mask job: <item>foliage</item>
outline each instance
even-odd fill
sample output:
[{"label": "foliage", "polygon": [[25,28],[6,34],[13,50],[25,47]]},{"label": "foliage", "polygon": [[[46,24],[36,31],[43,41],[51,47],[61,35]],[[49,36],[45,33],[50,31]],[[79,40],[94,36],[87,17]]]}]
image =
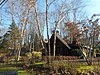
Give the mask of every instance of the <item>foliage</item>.
[{"label": "foliage", "polygon": [[3,37],[2,43],[2,47],[4,50],[13,49],[16,47],[17,49],[17,46],[20,41],[20,31],[18,27],[16,25],[14,21],[13,21],[9,28],[9,31],[6,32]]},{"label": "foliage", "polygon": [[8,50],[9,46],[10,46],[9,39],[9,33],[7,33],[9,32],[5,33],[2,40],[1,47],[3,50]]},{"label": "foliage", "polygon": [[[45,62],[40,62],[36,63],[36,62],[33,64],[27,64],[29,65],[25,67],[26,64],[22,61],[20,62],[15,63],[17,62],[12,62],[12,64],[10,65],[5,64],[1,65],[0,66],[0,70],[4,72],[5,71],[17,71],[18,73],[18,75],[21,75],[19,74],[24,75],[22,74],[26,75],[24,74],[29,75],[27,74],[31,75],[25,71],[26,70],[31,73],[31,74],[35,75],[33,74],[49,74],[47,75],[51,74],[51,75],[53,74],[58,75],[56,74],[65,75],[77,75],[76,73],[79,72],[80,74],[79,75],[81,75],[83,73],[87,74],[87,73],[91,71],[91,72],[95,72],[94,73],[99,75],[100,73],[99,74],[100,67],[99,69],[100,65],[99,67],[100,63],[98,62],[100,61],[94,62],[92,66],[86,66],[88,65],[84,62],[74,61],[67,60],[61,61],[62,60],[57,60],[52,62],[50,62],[48,67],[48,64]],[[25,69],[25,70],[21,70],[17,68],[21,68]],[[28,60],[27,58],[25,61]]]},{"label": "foliage", "polygon": [[99,66],[99,64],[96,64],[97,63],[99,62],[95,62],[95,64],[96,65],[88,66],[86,65],[88,64],[81,62],[77,62],[73,61],[75,62],[67,61],[57,61],[59,62],[54,62],[50,64],[51,71],[54,71],[53,74],[56,73],[54,74],[58,74],[58,73],[66,75],[66,74],[69,75],[77,75],[77,72],[81,73],[79,75],[83,73],[86,74],[91,71],[92,73],[92,71],[96,73],[96,74],[100,74],[98,73],[100,69]]},{"label": "foliage", "polygon": [[25,72],[27,71],[19,70],[18,73],[18,75],[30,75],[32,74]]},{"label": "foliage", "polygon": [[11,49],[12,47],[14,50],[15,46],[16,48],[19,42],[20,44],[21,39],[21,36],[20,31],[15,22],[16,21],[13,21],[9,28],[10,29],[9,34],[10,34],[10,38],[9,42],[12,43]]},{"label": "foliage", "polygon": [[34,48],[37,52],[38,49],[38,52],[41,47],[40,40],[39,41],[39,37],[36,33],[35,35],[34,42]]},{"label": "foliage", "polygon": [[80,66],[77,70],[80,72],[86,72],[94,70],[94,67],[92,66],[83,65],[85,66]]},{"label": "foliage", "polygon": [[18,75],[31,75],[31,74],[26,72],[25,70],[21,70],[13,66],[13,67],[9,65],[0,65],[0,73],[3,72],[16,71],[18,72]]},{"label": "foliage", "polygon": [[18,70],[14,67],[2,67],[1,69],[0,67],[0,72],[2,72],[13,71]]},{"label": "foliage", "polygon": [[42,56],[42,52],[38,52],[34,51],[32,53],[35,58],[40,58],[41,60]]},{"label": "foliage", "polygon": [[32,58],[32,54],[33,53],[30,52],[26,53],[26,57],[27,55],[29,59]]},{"label": "foliage", "polygon": [[96,53],[100,53],[100,49],[96,49]]},{"label": "foliage", "polygon": [[37,62],[39,63],[34,63],[34,65],[44,64],[45,66],[46,62]]},{"label": "foliage", "polygon": [[[72,37],[76,38],[79,34],[79,29],[77,28],[79,28],[78,24],[71,22],[67,22],[66,25],[65,24],[68,34],[69,37],[70,35],[70,38],[74,38]],[[77,39],[78,39],[78,38],[77,37]]]},{"label": "foliage", "polygon": [[15,67],[12,67],[8,65],[3,64],[1,65],[0,66],[0,72],[12,71],[17,70]]},{"label": "foliage", "polygon": [[40,52],[33,51],[32,53],[30,52],[26,53],[26,56],[28,56],[28,58],[32,64],[34,62],[39,62],[42,58],[42,53]]}]

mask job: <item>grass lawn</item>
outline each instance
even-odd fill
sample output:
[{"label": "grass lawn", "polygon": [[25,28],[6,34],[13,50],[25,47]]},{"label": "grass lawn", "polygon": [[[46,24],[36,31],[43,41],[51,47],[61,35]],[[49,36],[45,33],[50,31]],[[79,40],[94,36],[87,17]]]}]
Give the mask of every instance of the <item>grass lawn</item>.
[{"label": "grass lawn", "polygon": [[[2,73],[2,72],[9,72],[10,71],[11,72],[12,71],[18,72],[18,75],[32,75],[30,73],[27,72],[25,70],[19,69],[20,67],[22,67],[23,65],[26,65],[24,63],[21,62],[18,62],[17,64],[14,62],[11,63],[11,65],[7,65],[7,64],[0,64],[0,73]],[[39,67],[39,66],[42,66],[47,63],[46,62],[39,62],[32,65],[31,65],[33,67],[33,66],[38,66]],[[16,67],[16,66],[18,66]],[[18,68],[17,68],[18,67]]]},{"label": "grass lawn", "polygon": [[[50,71],[47,64],[45,63],[47,62],[40,62],[32,64],[30,64],[29,68],[25,67],[24,68],[26,69],[30,72],[32,73],[25,72],[27,71],[25,69],[24,71],[22,67],[25,66],[25,63],[21,62],[16,62],[18,63],[13,62],[9,65],[5,64],[0,64],[0,73],[3,72],[5,72],[14,71],[18,73],[18,75],[30,75],[34,74],[34,75],[38,74],[42,74],[42,73],[47,75],[47,72],[49,74],[50,72],[50,74],[54,72],[55,71],[57,71],[58,73],[59,69],[59,68],[63,70],[64,71],[66,71],[66,73],[69,72],[70,73],[74,73],[75,71],[75,74],[77,70],[78,71],[81,73],[83,72],[84,73],[88,73],[89,71],[93,71],[98,74],[98,75],[100,74],[96,72],[99,72],[100,71],[100,67],[98,62],[90,66],[87,65],[87,63],[81,62],[70,62],[62,61],[64,62],[60,61],[62,62],[56,61],[58,62],[53,62],[49,64],[50,68]],[[35,70],[31,70],[31,69],[35,67]],[[46,67],[48,70],[45,69]],[[53,68],[54,71],[52,71]],[[44,72],[44,68],[45,70]],[[65,68],[66,70],[64,70]]]},{"label": "grass lawn", "polygon": [[19,70],[18,71],[18,75],[30,75],[32,74],[25,72],[27,71]]},{"label": "grass lawn", "polygon": [[14,67],[7,65],[3,64],[1,65],[0,66],[0,73],[3,72],[16,71],[18,72],[18,75],[31,75],[31,74],[26,72],[25,70],[21,70],[15,67]]},{"label": "grass lawn", "polygon": [[94,66],[90,66],[84,65],[86,66],[80,66],[77,70],[80,72],[86,72],[94,70]]}]

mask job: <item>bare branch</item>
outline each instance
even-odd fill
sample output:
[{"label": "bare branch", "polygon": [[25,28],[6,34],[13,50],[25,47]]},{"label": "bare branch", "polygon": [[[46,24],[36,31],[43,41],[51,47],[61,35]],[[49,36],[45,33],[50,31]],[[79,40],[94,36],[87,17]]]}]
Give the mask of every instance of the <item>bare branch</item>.
[{"label": "bare branch", "polygon": [[57,0],[53,0],[52,2],[48,4],[48,8],[52,5],[50,4],[54,4],[52,3],[56,1]]}]

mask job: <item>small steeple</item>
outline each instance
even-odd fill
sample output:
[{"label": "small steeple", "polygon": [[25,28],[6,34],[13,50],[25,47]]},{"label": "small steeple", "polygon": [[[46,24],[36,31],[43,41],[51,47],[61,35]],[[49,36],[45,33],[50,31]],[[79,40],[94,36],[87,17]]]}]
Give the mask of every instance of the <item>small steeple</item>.
[{"label": "small steeple", "polygon": [[[59,34],[59,29],[56,29],[56,33]],[[54,35],[54,30],[52,32]]]}]

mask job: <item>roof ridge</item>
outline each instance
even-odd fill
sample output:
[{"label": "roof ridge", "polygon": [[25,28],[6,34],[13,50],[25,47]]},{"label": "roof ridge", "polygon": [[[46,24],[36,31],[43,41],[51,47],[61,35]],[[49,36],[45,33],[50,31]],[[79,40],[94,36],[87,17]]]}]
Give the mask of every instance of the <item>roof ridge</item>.
[{"label": "roof ridge", "polygon": [[56,37],[57,35],[57,39],[58,37],[60,41],[64,44],[70,49],[71,49],[69,45],[68,46],[67,41],[66,43],[64,39],[62,39],[57,33]]}]

